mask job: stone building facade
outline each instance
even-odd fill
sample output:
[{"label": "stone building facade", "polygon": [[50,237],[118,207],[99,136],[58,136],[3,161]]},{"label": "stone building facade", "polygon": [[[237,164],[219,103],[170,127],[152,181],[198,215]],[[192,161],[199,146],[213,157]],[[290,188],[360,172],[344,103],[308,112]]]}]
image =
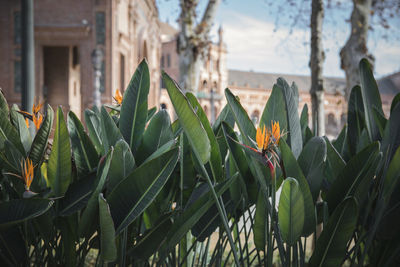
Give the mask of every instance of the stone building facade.
[{"label": "stone building facade", "polygon": [[[147,58],[152,79],[149,101],[149,106],[158,105],[161,49],[160,28],[155,0],[116,0],[112,1],[104,0],[34,0],[35,74],[35,94],[40,100],[49,103],[54,107],[62,105],[65,110],[73,110],[79,117],[85,108],[90,107],[93,102],[94,72],[91,56],[92,51],[97,48],[101,49],[104,54],[101,70],[102,74],[101,85],[101,98],[103,103],[111,103],[116,89],[124,90],[137,66],[143,58]],[[20,1],[12,0],[1,0],[0,5],[0,58],[0,86],[10,103],[21,103],[21,22]]]}]

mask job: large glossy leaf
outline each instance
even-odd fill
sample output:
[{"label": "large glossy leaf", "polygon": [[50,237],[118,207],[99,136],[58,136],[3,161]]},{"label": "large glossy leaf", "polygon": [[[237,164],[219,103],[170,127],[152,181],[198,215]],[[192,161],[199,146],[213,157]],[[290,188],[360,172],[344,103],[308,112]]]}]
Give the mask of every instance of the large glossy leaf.
[{"label": "large glossy leaf", "polygon": [[303,140],[303,144],[304,146],[306,142],[307,144],[308,139],[307,138],[307,130],[309,122],[308,119],[308,107],[307,103],[305,103],[302,110],[300,117],[300,123],[302,135]]},{"label": "large glossy leaf", "polygon": [[349,147],[351,155],[355,155],[357,150],[357,144],[360,137],[365,124],[364,117],[364,109],[361,91],[361,87],[355,85],[351,91],[349,99],[348,108],[347,120],[348,128],[348,133],[347,135]]},{"label": "large glossy leaf", "polygon": [[232,113],[228,105],[225,105],[224,108],[223,108],[212,126],[214,133],[216,134],[222,122],[224,121],[233,128],[234,126],[235,121]]},{"label": "large glossy leaf", "polygon": [[382,193],[382,197],[383,197],[386,203],[390,200],[390,198],[396,186],[400,180],[400,145],[392,158],[392,159],[387,170],[384,184]]},{"label": "large glossy leaf", "polygon": [[86,207],[82,214],[79,225],[79,236],[89,237],[95,229],[94,230],[95,225],[94,222],[97,221],[98,213],[98,196],[102,191],[105,186],[106,180],[110,167],[111,162],[113,155],[113,149],[110,149],[107,155],[103,156],[98,165],[95,184],[95,188],[89,199]]},{"label": "large glossy leaf", "polygon": [[135,166],[135,161],[129,146],[125,141],[126,140],[121,139],[116,143],[108,175],[107,192],[111,192],[119,182],[120,182],[130,174],[134,170]]},{"label": "large glossy leaf", "polygon": [[104,107],[102,107],[101,110],[101,123],[102,131],[101,129],[102,137],[102,141],[104,148],[105,152],[107,153],[111,146],[115,146],[118,140],[122,139],[122,136],[114,121]]},{"label": "large glossy leaf", "polygon": [[136,257],[143,259],[147,259],[158,250],[158,249],[165,241],[166,237],[165,233],[168,232],[172,225],[172,221],[171,220],[172,214],[170,213],[163,216],[156,222],[155,226],[150,229],[146,232],[143,235],[140,239],[128,254],[132,253]]},{"label": "large glossy leaf", "polygon": [[197,110],[196,112],[206,132],[210,142],[211,149],[210,160],[210,164],[213,176],[216,181],[222,181],[224,176],[222,168],[222,161],[219,147],[216,138],[209,122],[207,116],[199,103],[196,98],[192,93],[187,93],[186,96],[194,109]]},{"label": "large glossy leaf", "polygon": [[25,154],[25,151],[20,139],[18,132],[15,127],[11,124],[11,122],[9,118],[8,112],[5,111],[0,109],[0,149],[4,149],[4,140],[8,140],[13,143],[16,148],[23,154]]},{"label": "large glossy leaf", "polygon": [[66,192],[64,197],[60,200],[59,207],[59,214],[62,216],[67,216],[71,215],[76,212],[81,210],[86,207],[89,199],[94,188],[94,184],[96,176],[96,173],[91,173],[77,180],[71,184]]},{"label": "large glossy leaf", "polygon": [[144,58],[137,68],[124,94],[120,115],[119,127],[124,138],[129,145],[134,155],[137,150],[139,145],[145,128],[148,109],[148,97],[150,85],[150,76],[148,66],[146,61]]},{"label": "large glossy leaf", "polygon": [[315,249],[309,263],[311,267],[317,266],[322,267],[333,267],[340,266],[346,254],[346,246],[352,235],[356,225],[358,211],[356,202],[354,198],[348,198],[343,201],[340,204],[329,219],[328,222],[317,241]]},{"label": "large glossy leaf", "polygon": [[211,148],[209,139],[206,132],[204,128],[189,102],[173,79],[165,73],[163,73],[163,79],[165,83],[167,90],[176,113],[179,119],[179,122],[183,129],[192,147],[194,152],[198,157],[201,161],[204,164],[208,162],[210,158],[210,152]]},{"label": "large glossy leaf", "polygon": [[100,192],[98,197],[99,207],[100,231],[100,254],[102,259],[109,262],[114,261],[117,257],[117,249],[115,239],[115,233],[114,224],[111,216],[109,207],[106,200]]},{"label": "large glossy leaf", "polygon": [[260,120],[260,125],[270,126],[272,121],[278,121],[281,129],[288,129],[287,122],[287,115],[285,101],[284,97],[283,92],[276,83],[273,87],[271,94],[267,102]]},{"label": "large glossy leaf", "polygon": [[324,178],[323,173],[324,170],[327,151],[325,140],[321,137],[313,137],[305,146],[302,151],[298,159],[298,162],[309,185],[311,193],[313,197],[314,202],[316,202],[321,188],[321,184]]},{"label": "large glossy leaf", "polygon": [[0,203],[0,227],[5,227],[28,220],[39,216],[44,213],[52,206],[53,202],[52,200],[44,199],[39,199],[36,198],[32,199],[17,199],[4,202]]},{"label": "large glossy leaf", "polygon": [[104,149],[102,139],[103,134],[102,133],[101,120],[99,114],[91,110],[87,109],[84,114],[85,118],[86,125],[88,130],[90,140],[91,140],[94,145],[96,149],[98,154],[103,155],[104,153]]},{"label": "large glossy leaf", "polygon": [[139,148],[135,158],[139,165],[149,156],[153,153],[160,147],[169,141],[173,139],[173,134],[171,130],[170,116],[166,110],[161,110],[155,114],[151,120],[146,130],[143,135],[142,143]]},{"label": "large glossy leaf", "polygon": [[3,113],[3,114],[7,114],[8,116],[9,111],[8,102],[7,104],[6,98],[5,98],[3,93],[1,89],[0,91],[0,111],[4,112]]},{"label": "large glossy leaf", "polygon": [[246,112],[240,103],[240,102],[237,97],[234,96],[229,89],[225,89],[225,95],[229,106],[234,117],[238,127],[242,135],[242,139],[244,140],[245,144],[250,146],[251,144],[249,137],[254,140],[256,135],[256,130],[251,120]]},{"label": "large glossy leaf", "polygon": [[47,169],[48,186],[51,187],[53,194],[58,197],[63,195],[67,191],[68,187],[72,180],[71,171],[71,152],[69,136],[66,124],[64,120],[63,112],[60,106],[57,111],[56,124],[52,148],[48,164]]},{"label": "large glossy leaf", "polygon": [[324,176],[326,180],[329,185],[332,184],[341,171],[345,166],[345,162],[342,158],[341,156],[335,148],[331,143],[328,138],[324,137],[327,149],[327,154],[325,168],[324,172]]},{"label": "large glossy leaf", "polygon": [[333,183],[329,190],[325,200],[327,201],[329,208],[330,212],[334,210],[345,197],[354,196],[356,190],[358,185],[365,179],[372,179],[375,173],[376,163],[377,158],[379,153],[379,142],[374,142],[362,151],[354,156],[341,171],[336,179]]},{"label": "large glossy leaf", "polygon": [[34,165],[40,165],[40,163],[43,159],[43,155],[44,155],[47,148],[48,139],[51,133],[54,117],[54,113],[50,105],[48,105],[47,108],[47,112],[43,122],[40,128],[36,134],[34,140],[33,140],[31,148],[28,155],[29,157],[32,161]]},{"label": "large glossy leaf", "polygon": [[254,242],[255,246],[258,251],[264,251],[265,249],[266,241],[267,221],[266,221],[268,214],[267,215],[267,210],[264,198],[264,194],[260,191],[258,194],[256,206],[255,217],[253,228]]},{"label": "large glossy leaf", "polygon": [[303,146],[302,141],[301,129],[300,122],[298,114],[298,92],[293,88],[298,88],[295,86],[289,87],[288,83],[282,78],[278,78],[276,86],[283,92],[286,107],[287,117],[287,129],[283,129],[288,131],[288,143],[292,150],[293,154],[296,158],[299,156]]},{"label": "large glossy leaf", "polygon": [[159,157],[142,165],[134,170],[130,175],[118,184],[112,192],[108,195],[107,199],[111,208],[111,212],[116,228],[116,233],[118,234],[137,218],[151,203],[164,186],[171,174],[178,160],[178,149],[174,149],[165,153]]},{"label": "large glossy leaf", "polygon": [[302,235],[307,236],[315,231],[315,223],[316,219],[315,216],[315,212],[313,200],[309,186],[305,177],[292,152],[286,143],[282,138],[279,143],[279,147],[281,152],[281,155],[284,166],[284,172],[286,173],[286,177],[292,177],[296,179],[299,184],[300,189],[303,196],[304,202],[304,213],[305,213],[303,230]]},{"label": "large glossy leaf", "polygon": [[[176,220],[173,224],[171,229],[167,235],[166,242],[163,246],[163,251],[174,247],[182,238],[197,222],[207,211],[215,202],[210,190],[208,192],[199,197],[195,202],[186,209],[184,211]],[[228,179],[223,182],[215,187],[215,190],[218,197],[222,195],[231,185],[236,179]]]},{"label": "large glossy leaf", "polygon": [[28,152],[31,147],[32,143],[32,140],[31,135],[27,126],[25,120],[24,116],[22,114],[18,113],[19,109],[17,105],[15,104],[14,104],[11,110],[10,115],[13,121],[13,123],[16,127],[20,137],[20,140],[24,148],[26,153]]},{"label": "large glossy leaf", "polygon": [[278,212],[279,225],[284,242],[290,245],[293,245],[297,242],[301,235],[303,230],[305,213],[303,196],[298,183],[296,179],[288,177],[284,181],[280,197]]},{"label": "large glossy leaf", "polygon": [[379,128],[374,118],[373,111],[374,107],[379,113],[384,114],[382,108],[382,104],[377,84],[374,78],[371,66],[367,59],[363,58],[360,62],[359,67],[360,73],[361,87],[361,91],[364,105],[366,126],[368,131],[369,136],[372,141],[380,140],[381,136],[379,132]]},{"label": "large glossy leaf", "polygon": [[73,154],[75,163],[77,168],[80,173],[87,173],[93,170],[97,165],[99,157],[95,148],[92,142],[84,130],[83,125],[74,113],[71,110],[68,114],[67,124],[70,136]]},{"label": "large glossy leaf", "polygon": [[393,98],[390,109],[390,115],[391,115],[394,109],[399,102],[400,104],[400,93],[397,93],[395,97]]},{"label": "large glossy leaf", "polygon": [[385,150],[388,146],[388,151],[387,158],[388,162],[390,162],[395,152],[400,146],[400,103],[393,108],[389,121],[389,136],[386,141],[385,139],[383,144],[387,143],[387,146],[384,146]]}]

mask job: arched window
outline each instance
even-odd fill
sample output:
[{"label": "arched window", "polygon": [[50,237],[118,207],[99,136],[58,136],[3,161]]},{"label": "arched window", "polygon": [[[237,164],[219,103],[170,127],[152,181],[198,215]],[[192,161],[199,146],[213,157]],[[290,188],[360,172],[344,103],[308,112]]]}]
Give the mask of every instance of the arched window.
[{"label": "arched window", "polygon": [[205,90],[207,89],[207,82],[208,81],[204,80],[202,85],[202,89]]}]

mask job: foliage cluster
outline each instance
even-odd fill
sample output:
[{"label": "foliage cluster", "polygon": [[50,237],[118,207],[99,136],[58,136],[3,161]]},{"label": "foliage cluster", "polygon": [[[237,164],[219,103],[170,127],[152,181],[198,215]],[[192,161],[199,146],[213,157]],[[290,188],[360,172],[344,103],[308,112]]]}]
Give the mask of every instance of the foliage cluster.
[{"label": "foliage cluster", "polygon": [[[65,121],[62,109],[58,108],[55,116],[49,105],[36,133],[31,135],[22,112],[14,105],[10,110],[4,97],[0,93],[0,255],[2,266],[47,265],[83,266],[89,253],[98,249],[97,264],[147,266],[225,266],[233,262],[241,266],[261,265],[272,266],[275,257],[284,266],[335,266],[342,264],[384,266],[399,264],[400,238],[400,183],[400,94],[393,99],[389,119],[385,118],[377,86],[368,62],[360,61],[361,86],[352,88],[348,106],[348,122],[334,142],[324,137],[314,136],[308,125],[307,105],[298,116],[298,89],[280,77],[275,84],[260,121],[260,126],[273,126],[268,130],[258,131],[239,101],[229,89],[225,89],[226,105],[213,125],[208,121],[205,113],[195,96],[189,92],[185,94],[165,72],[163,78],[177,117],[173,123],[165,110],[148,109],[149,71],[145,60],[139,65],[118,105],[86,110],[84,114],[87,131],[74,113],[70,111]],[[323,228],[310,259],[306,255],[307,239],[319,228]],[[282,135],[281,128],[288,132]]]}]

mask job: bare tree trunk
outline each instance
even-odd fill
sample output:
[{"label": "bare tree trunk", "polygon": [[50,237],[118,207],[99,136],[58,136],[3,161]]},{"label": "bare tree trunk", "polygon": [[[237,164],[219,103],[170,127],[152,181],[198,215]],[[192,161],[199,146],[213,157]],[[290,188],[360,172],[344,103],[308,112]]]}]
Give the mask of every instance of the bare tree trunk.
[{"label": "bare tree trunk", "polygon": [[216,15],[216,12],[221,0],[209,0],[208,4],[201,21],[196,26],[196,8],[198,4],[199,0],[180,0],[181,11],[180,20],[180,27],[181,27],[177,42],[177,49],[179,56],[179,62],[180,78],[179,82],[182,89],[193,91],[197,91],[199,83],[199,77],[201,68],[203,65],[206,48],[209,43],[209,33],[214,19]]},{"label": "bare tree trunk", "polygon": [[325,57],[322,45],[322,27],[324,15],[324,11],[323,0],[312,0],[311,27],[311,54],[310,58],[311,80],[311,90],[310,90],[312,106],[312,122],[314,131],[317,136],[321,136],[325,135],[325,125],[324,102],[324,92],[322,72],[323,64]]},{"label": "bare tree trunk", "polygon": [[345,71],[346,77],[346,99],[348,99],[351,89],[356,85],[360,84],[360,80],[358,68],[358,65],[361,59],[367,57],[373,66],[374,61],[374,57],[368,53],[367,41],[369,22],[373,0],[353,0],[353,9],[350,20],[351,22],[351,33],[349,38],[345,45],[340,51],[341,63],[341,68]]}]

